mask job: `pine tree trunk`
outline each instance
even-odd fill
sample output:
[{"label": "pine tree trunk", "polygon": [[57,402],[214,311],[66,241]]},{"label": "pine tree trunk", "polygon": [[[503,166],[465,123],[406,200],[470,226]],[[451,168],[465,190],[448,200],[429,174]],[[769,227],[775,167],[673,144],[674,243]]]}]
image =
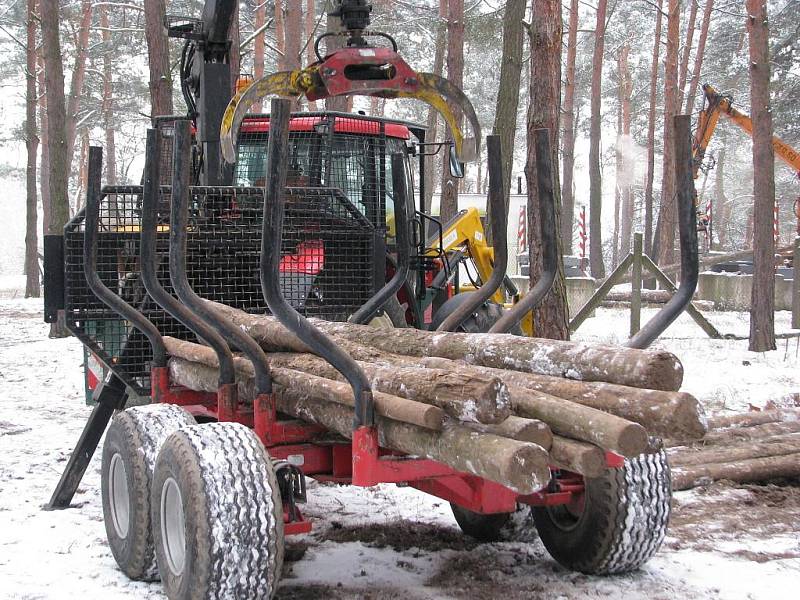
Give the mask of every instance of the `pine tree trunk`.
[{"label": "pine tree trunk", "polygon": [[113,90],[113,77],[111,47],[111,35],[108,29],[109,24],[106,6],[100,5],[100,20],[102,29],[102,36],[104,48],[103,55],[103,98],[102,107],[105,136],[105,147],[104,152],[106,185],[117,185],[117,176],[115,140],[115,128]]},{"label": "pine tree trunk", "polygon": [[[514,158],[514,152],[522,63],[524,34],[523,21],[527,4],[526,0],[507,0],[503,22],[503,50],[493,133],[500,136],[501,146],[503,153],[503,187],[505,195],[504,207],[506,219],[508,216],[511,188],[511,180]],[[493,222],[490,207],[487,199],[487,223]],[[476,191],[480,194],[480,159],[478,165],[478,178]],[[491,227],[487,227],[487,242],[492,244]]]},{"label": "pine tree trunk", "polygon": [[[560,106],[562,17],[560,0],[533,0],[533,16],[530,28],[531,63],[527,125],[527,142],[528,150],[525,168],[528,194],[527,209],[531,288],[541,276],[543,268],[542,243],[534,135],[535,129],[544,128],[549,130],[551,138],[551,160],[553,177],[552,188],[554,196],[556,224],[556,232],[560,231],[559,223],[560,209],[558,165]],[[558,260],[558,273],[553,286],[542,302],[534,311],[535,334],[539,337],[563,340],[569,339],[568,312],[563,266],[563,261]],[[560,258],[562,254],[560,237],[556,235],[556,256]]]},{"label": "pine tree trunk", "polygon": [[173,114],[172,89],[172,77],[170,72],[169,55],[169,43],[166,31],[163,24],[165,15],[165,0],[144,0],[145,28],[145,35],[148,51],[149,73],[149,85],[151,100],[151,117]]},{"label": "pine tree trunk", "polygon": [[[434,58],[433,73],[440,76],[443,74],[444,62],[447,37],[447,0],[439,0],[439,21],[436,34],[436,46],[434,50]],[[437,168],[441,163],[437,161],[435,155],[425,156],[424,202],[425,212],[430,214],[435,185],[437,177]],[[426,121],[426,142],[435,142],[438,134],[438,112],[430,106]]]},{"label": "pine tree trunk", "polygon": [[[255,37],[253,44],[253,71],[254,79],[258,80],[264,75],[265,61],[265,45],[264,40],[265,32],[263,31]],[[258,2],[254,14],[254,31],[261,29],[266,24],[266,2]],[[252,111],[260,114],[263,110],[263,103],[259,99],[254,105]]]},{"label": "pine tree trunk", "polygon": [[[70,164],[67,148],[66,105],[62,64],[63,60],[59,36],[59,6],[57,2],[44,1],[40,3],[42,44],[44,58],[47,105],[49,170],[41,173],[48,173],[48,182],[50,202],[50,219],[47,225],[49,234],[60,234],[69,218],[68,180]],[[58,322],[51,325],[50,337],[64,337],[68,335],[65,325],[63,311],[60,311]]]},{"label": "pine tree trunk", "polygon": [[714,5],[714,0],[706,0],[706,1],[698,44],[689,91],[686,99],[685,112],[693,113],[696,102],[696,95],[701,72],[711,16]]},{"label": "pine tree trunk", "polygon": [[678,106],[680,111],[683,105],[684,97],[686,91],[685,87],[687,82],[690,56],[693,44],[699,0],[689,0],[691,5],[689,17],[687,25],[686,36],[681,57],[681,61],[679,75],[679,102]]},{"label": "pine tree trunk", "polygon": [[66,110],[67,119],[66,123],[67,131],[67,156],[70,164],[74,155],[76,136],[77,114],[80,109],[81,99],[83,92],[83,87],[85,79],[90,27],[92,18],[92,0],[81,0],[81,19],[78,34],[75,61],[71,78]]},{"label": "pine tree trunk", "polygon": [[645,186],[645,232],[644,239],[645,253],[652,257],[653,237],[653,195],[655,164],[655,133],[658,79],[662,24],[662,12],[663,0],[658,0],[654,38],[653,56],[651,69],[650,90],[650,99],[648,115],[647,160],[647,172]]},{"label": "pine tree trunk", "polygon": [[[465,13],[464,8],[464,0],[448,0],[448,23],[447,78],[454,85],[459,88],[463,87]],[[459,179],[452,177],[449,171],[449,157],[447,152],[442,152],[442,175],[440,217],[444,223],[448,221],[458,212],[458,193]],[[464,119],[457,106],[449,103],[451,109],[456,116],[460,127]]]},{"label": "pine tree trunk", "polygon": [[563,181],[561,191],[562,204],[561,227],[561,241],[564,254],[572,254],[574,211],[574,182],[575,120],[576,70],[578,15],[578,0],[571,0],[569,25],[567,45],[566,78],[564,92],[563,119],[563,146],[562,155]]},{"label": "pine tree trunk", "polygon": [[[306,66],[310,65],[317,60],[314,50],[314,44],[315,38],[314,31],[316,24],[316,11],[315,0],[307,0],[306,4],[305,19],[305,38],[308,40],[306,48]],[[314,111],[318,110],[316,101],[309,101],[308,106],[310,111]]]},{"label": "pine tree trunk", "polygon": [[[325,98],[325,108],[329,111],[333,111],[348,112],[348,98],[344,96]],[[335,50],[342,47],[344,42],[342,37],[336,36],[326,38],[325,43],[325,50],[326,54],[330,54]],[[338,33],[341,29],[341,19],[338,17],[327,16],[326,33]],[[332,3],[326,3],[325,7],[332,6]],[[276,36],[277,34],[277,23],[276,25]]]},{"label": "pine tree trunk", "polygon": [[614,224],[612,244],[612,269],[616,269],[619,263],[620,243],[620,221],[621,199],[622,174],[623,166],[622,143],[622,104],[621,100],[622,92],[622,83],[620,79],[618,83],[617,98],[617,137],[615,147],[615,183],[614,206]]},{"label": "pine tree trunk", "polygon": [[622,154],[623,160],[621,194],[620,256],[624,256],[631,251],[631,235],[634,218],[632,183],[634,163],[631,151],[632,147],[631,128],[632,117],[631,100],[633,89],[633,82],[629,67],[628,59],[631,46],[624,44],[621,54],[621,95],[622,117]]},{"label": "pine tree trunk", "polygon": [[665,64],[664,121],[664,150],[663,157],[661,203],[657,228],[657,263],[662,264],[670,264],[674,262],[674,248],[677,219],[677,210],[675,194],[675,160],[673,148],[674,130],[673,117],[678,114],[680,107],[680,97],[678,87],[678,51],[680,43],[680,22],[681,0],[669,0],[668,5],[666,57]]},{"label": "pine tree trunk", "polygon": [[37,59],[38,68],[37,79],[39,93],[39,119],[41,140],[40,141],[41,151],[39,172],[40,190],[42,201],[42,231],[44,235],[49,233],[51,209],[49,180],[47,175],[49,171],[49,146],[46,91],[45,72],[43,50],[40,44]]},{"label": "pine tree trunk", "polygon": [[26,277],[25,298],[40,298],[40,284],[38,254],[38,218],[37,203],[38,199],[37,188],[37,157],[39,141],[37,133],[36,112],[37,102],[36,67],[36,0],[27,0],[26,19],[26,112],[25,132],[27,161],[26,166],[26,213],[25,258],[24,268]]},{"label": "pine tree trunk", "polygon": [[602,198],[602,178],[600,164],[602,78],[605,32],[607,0],[599,0],[597,5],[591,88],[590,148],[589,155],[590,199],[590,268],[592,277],[599,279],[605,277],[605,269],[602,251],[602,224],[601,220]]},{"label": "pine tree trunk", "polygon": [[236,2],[233,15],[229,29],[228,38],[231,42],[228,56],[228,60],[230,65],[230,72],[231,94],[235,96],[237,89],[237,84],[241,71],[240,33],[240,11],[239,2]]},{"label": "pine tree trunk", "polygon": [[302,7],[300,2],[288,2],[285,17],[285,53],[286,51],[285,61],[287,68],[292,70],[301,68],[301,50],[303,39],[303,22]]},{"label": "pine tree trunk", "polygon": [[286,42],[285,19],[283,4],[283,0],[274,0],[274,18],[276,45],[278,52],[277,63],[278,71],[282,71],[287,70],[286,55]]},{"label": "pine tree trunk", "polygon": [[770,96],[769,38],[766,0],[747,0],[746,6],[748,15],[746,19],[749,36],[751,87],[751,114],[753,122],[754,213],[754,270],[751,301],[749,350],[761,352],[776,349],[774,326],[774,299],[775,285],[774,260],[775,242],[773,232],[773,210],[775,199],[773,132]]}]

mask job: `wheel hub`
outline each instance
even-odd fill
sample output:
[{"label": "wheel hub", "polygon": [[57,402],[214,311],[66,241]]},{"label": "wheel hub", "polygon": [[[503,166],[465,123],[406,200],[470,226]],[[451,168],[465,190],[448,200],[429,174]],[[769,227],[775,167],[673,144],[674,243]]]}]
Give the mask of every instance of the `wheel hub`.
[{"label": "wheel hub", "polygon": [[122,539],[126,539],[128,535],[130,523],[130,501],[127,477],[124,461],[119,453],[115,453],[112,457],[109,470],[109,489],[108,493],[112,524],[118,537]]},{"label": "wheel hub", "polygon": [[176,577],[182,575],[185,565],[186,549],[184,512],[181,492],[176,481],[171,477],[165,481],[161,492],[160,509],[161,536],[164,553],[170,570]]}]

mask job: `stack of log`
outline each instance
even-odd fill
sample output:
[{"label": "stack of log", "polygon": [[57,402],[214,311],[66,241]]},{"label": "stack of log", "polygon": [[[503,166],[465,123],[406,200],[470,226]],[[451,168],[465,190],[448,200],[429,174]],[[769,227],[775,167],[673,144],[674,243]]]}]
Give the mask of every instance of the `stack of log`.
[{"label": "stack of log", "polygon": [[[613,290],[606,295],[600,306],[610,308],[630,308],[632,299],[632,294],[631,290],[627,290],[617,291]],[[641,301],[643,306],[662,305],[667,303],[674,294],[667,290],[655,290],[641,289]],[[692,303],[697,310],[706,311],[714,310],[714,302],[703,300],[693,300]]]},{"label": "stack of log", "polygon": [[771,479],[800,477],[800,409],[776,409],[764,411],[756,411],[716,417],[709,419],[710,432],[700,441],[693,443],[673,442],[668,451],[669,460],[672,467],[673,488],[679,490],[687,489],[719,480],[728,480],[741,483],[766,481]]},{"label": "stack of log", "polygon": [[[502,484],[524,495],[546,486],[552,465],[595,478],[606,468],[606,451],[630,458],[652,450],[652,436],[697,440],[707,432],[700,404],[691,395],[679,392],[683,374],[681,363],[671,353],[494,334],[441,333],[407,329],[378,329],[362,325],[313,321],[316,325],[357,361],[373,385],[380,445],[411,455],[425,457]],[[345,437],[352,436],[353,392],[338,372],[271,316],[254,316],[226,306],[209,302],[212,308],[254,338],[267,353],[280,412],[318,424]],[[218,362],[211,348],[166,337],[172,381],[192,389],[212,392],[217,390]],[[255,397],[253,364],[238,355],[235,360],[241,400],[248,401]]]}]

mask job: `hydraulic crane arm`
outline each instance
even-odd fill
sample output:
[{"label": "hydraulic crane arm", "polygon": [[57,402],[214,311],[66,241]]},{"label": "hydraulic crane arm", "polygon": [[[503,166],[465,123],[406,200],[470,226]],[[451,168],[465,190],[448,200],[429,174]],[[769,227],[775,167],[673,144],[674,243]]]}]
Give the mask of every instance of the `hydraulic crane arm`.
[{"label": "hydraulic crane arm", "polygon": [[[707,104],[704,110],[700,113],[697,130],[694,141],[694,176],[697,178],[707,147],[718,123],[721,114],[738,126],[752,137],[753,125],[750,117],[733,107],[731,97],[719,94],[710,84],[704,84],[703,88],[706,98]],[[773,135],[773,146],[776,156],[788,165],[800,178],[800,153],[778,137]]]}]

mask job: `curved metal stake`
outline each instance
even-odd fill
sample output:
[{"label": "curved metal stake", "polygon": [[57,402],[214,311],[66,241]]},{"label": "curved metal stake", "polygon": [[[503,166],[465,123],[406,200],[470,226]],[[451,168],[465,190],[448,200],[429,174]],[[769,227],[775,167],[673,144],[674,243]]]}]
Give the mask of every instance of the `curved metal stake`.
[{"label": "curved metal stake", "polygon": [[552,158],[549,133],[549,129],[537,129],[534,133],[535,139],[537,174],[537,184],[539,203],[543,266],[543,271],[535,286],[490,328],[489,333],[505,333],[515,326],[533,309],[538,306],[552,287],[555,280],[558,264],[555,211],[555,202],[553,190]]},{"label": "curved metal stake", "polygon": [[406,281],[409,269],[410,253],[407,213],[406,209],[408,196],[405,173],[405,164],[402,154],[396,153],[391,156],[392,174],[392,184],[397,253],[397,268],[391,280],[384,285],[381,289],[351,316],[350,322],[361,324],[368,323],[390,298],[394,296]]},{"label": "curved metal stake", "polygon": [[507,267],[507,241],[505,201],[503,178],[502,173],[502,155],[500,137],[496,135],[489,135],[487,139],[489,185],[489,202],[491,207],[492,221],[491,225],[494,248],[494,260],[492,273],[488,281],[472,294],[469,300],[457,307],[438,327],[436,331],[454,331],[460,326],[462,322],[493,295],[505,279]]},{"label": "curved metal stake", "polygon": [[676,115],[674,119],[675,134],[674,149],[676,160],[677,197],[679,216],[679,230],[681,254],[681,281],[678,290],[659,312],[636,334],[627,342],[626,347],[645,349],[671,325],[691,302],[699,277],[699,265],[697,231],[694,204],[695,195],[693,173],[691,115]]},{"label": "curved metal stake", "polygon": [[223,336],[229,345],[239,348],[253,364],[255,371],[256,390],[259,395],[272,393],[271,377],[265,353],[255,341],[211,308],[201,297],[196,294],[189,283],[186,268],[186,245],[189,226],[188,209],[190,194],[189,182],[191,141],[190,124],[188,120],[180,120],[175,122],[174,134],[173,169],[170,224],[171,228],[171,236],[169,254],[169,269],[171,282],[179,299],[201,319]]},{"label": "curved metal stake", "polygon": [[[219,363],[219,412],[232,411],[236,403],[236,387],[234,366],[231,351],[223,338],[196,315],[164,289],[157,277],[158,259],[156,252],[157,218],[159,199],[159,166],[160,147],[159,132],[154,129],[147,129],[145,174],[142,198],[141,236],[140,255],[142,281],[148,293],[157,304],[210,345],[215,352]],[[170,226],[170,246],[174,243],[176,227]]]},{"label": "curved metal stake", "polygon": [[374,425],[374,410],[371,386],[364,372],[353,359],[285,301],[279,283],[279,272],[284,211],[283,193],[285,189],[288,153],[288,132],[290,113],[290,101],[273,99],[271,105],[270,134],[268,140],[262,242],[260,263],[262,292],[271,312],[281,323],[317,354],[338,369],[353,388],[355,404],[354,428]]}]

